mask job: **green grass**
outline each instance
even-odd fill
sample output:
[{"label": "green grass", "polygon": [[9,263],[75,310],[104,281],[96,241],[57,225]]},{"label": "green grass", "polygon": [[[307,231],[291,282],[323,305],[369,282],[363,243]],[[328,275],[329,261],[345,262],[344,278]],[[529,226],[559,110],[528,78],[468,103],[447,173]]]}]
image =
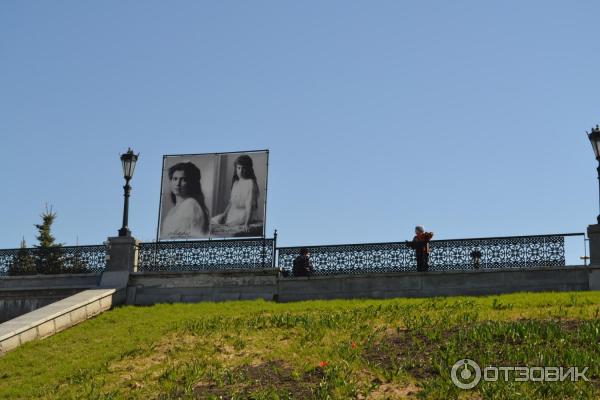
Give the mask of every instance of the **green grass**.
[{"label": "green grass", "polygon": [[[318,301],[282,304],[260,301],[162,305],[147,307],[119,307],[47,339],[28,343],[0,358],[0,398],[86,399],[157,398],[323,399],[372,398],[465,398],[534,399],[538,398],[575,399],[600,397],[600,292],[526,293],[497,296],[378,300]],[[592,382],[482,382],[473,390],[465,391],[455,387],[449,378],[452,365],[461,358],[471,358],[483,366],[589,366],[587,376]]]}]

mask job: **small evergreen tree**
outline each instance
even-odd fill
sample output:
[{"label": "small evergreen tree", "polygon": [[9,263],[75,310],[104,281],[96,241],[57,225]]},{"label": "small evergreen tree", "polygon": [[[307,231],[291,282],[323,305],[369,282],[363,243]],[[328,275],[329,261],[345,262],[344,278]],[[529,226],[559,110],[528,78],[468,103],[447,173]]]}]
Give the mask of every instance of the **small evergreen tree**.
[{"label": "small evergreen tree", "polygon": [[8,275],[27,275],[36,274],[36,266],[35,259],[32,255],[27,247],[25,239],[23,238],[20,245],[20,248],[13,262],[10,266],[8,271]]},{"label": "small evergreen tree", "polygon": [[38,273],[47,274],[56,274],[64,272],[62,250],[62,244],[56,243],[54,238],[51,233],[51,227],[56,217],[56,213],[53,212],[51,207],[46,206],[45,212],[41,214],[42,224],[36,224],[35,226],[39,233],[36,238],[39,242],[39,244],[35,246],[38,250],[37,259],[37,269]]}]

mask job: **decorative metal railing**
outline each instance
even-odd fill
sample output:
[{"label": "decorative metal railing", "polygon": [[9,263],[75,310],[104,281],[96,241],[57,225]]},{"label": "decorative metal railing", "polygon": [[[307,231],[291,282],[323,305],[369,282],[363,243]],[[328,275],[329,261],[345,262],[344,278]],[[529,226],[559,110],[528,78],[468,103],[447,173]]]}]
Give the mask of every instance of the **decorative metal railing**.
[{"label": "decorative metal railing", "polygon": [[138,271],[208,271],[231,270],[254,270],[274,267],[274,239],[252,239],[218,240],[200,241],[150,242],[141,243],[139,247],[138,264]]},{"label": "decorative metal railing", "polygon": [[107,250],[105,245],[89,245],[87,246],[62,246],[49,249],[29,248],[7,249],[0,249],[0,276],[7,275],[55,274],[66,273],[83,273],[102,272],[106,267],[106,260]]},{"label": "decorative metal railing", "polygon": [[[543,266],[565,266],[565,236],[584,236],[583,233],[566,234],[446,240],[430,241],[429,271],[508,268],[525,268]],[[316,275],[351,274],[362,274],[407,271],[416,271],[415,251],[409,248],[405,242],[354,244],[320,246],[278,247],[278,267],[291,276],[293,261],[298,255],[301,248],[308,248]]]},{"label": "decorative metal railing", "polygon": [[[278,267],[290,275],[294,259],[302,247],[276,247],[276,238],[267,238],[197,241],[149,242],[139,244],[138,271],[195,271],[254,270]],[[547,235],[464,239],[431,241],[430,248],[429,269],[434,271],[507,268],[525,268],[543,266],[565,266],[565,238],[571,236],[586,236],[582,233]],[[316,275],[381,273],[385,272],[416,271],[415,252],[403,242],[353,244],[318,246],[305,246],[310,252]],[[106,268],[107,248],[104,244],[88,246],[67,246],[46,250],[36,248],[0,249],[0,275],[12,275],[101,272]]]}]

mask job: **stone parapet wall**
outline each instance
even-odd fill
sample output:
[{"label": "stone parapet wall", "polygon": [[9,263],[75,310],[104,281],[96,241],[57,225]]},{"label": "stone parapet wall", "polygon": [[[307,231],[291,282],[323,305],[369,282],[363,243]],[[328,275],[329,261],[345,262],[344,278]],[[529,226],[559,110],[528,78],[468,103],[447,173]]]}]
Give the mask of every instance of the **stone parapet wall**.
[{"label": "stone parapet wall", "polygon": [[159,303],[240,300],[260,299],[271,300],[276,299],[279,271],[272,269],[248,272],[236,271],[204,272],[156,272],[134,273],[130,275],[127,291],[127,304],[145,305]]}]

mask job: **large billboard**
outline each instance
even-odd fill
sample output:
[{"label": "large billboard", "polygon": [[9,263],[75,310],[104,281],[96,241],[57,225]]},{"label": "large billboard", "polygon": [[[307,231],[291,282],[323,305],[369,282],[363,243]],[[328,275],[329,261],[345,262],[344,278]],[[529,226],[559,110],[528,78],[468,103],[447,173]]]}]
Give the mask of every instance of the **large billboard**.
[{"label": "large billboard", "polygon": [[265,227],[268,163],[268,150],[242,152],[182,155],[163,155],[163,163],[159,217],[158,240],[244,237],[257,237],[265,235]]}]

